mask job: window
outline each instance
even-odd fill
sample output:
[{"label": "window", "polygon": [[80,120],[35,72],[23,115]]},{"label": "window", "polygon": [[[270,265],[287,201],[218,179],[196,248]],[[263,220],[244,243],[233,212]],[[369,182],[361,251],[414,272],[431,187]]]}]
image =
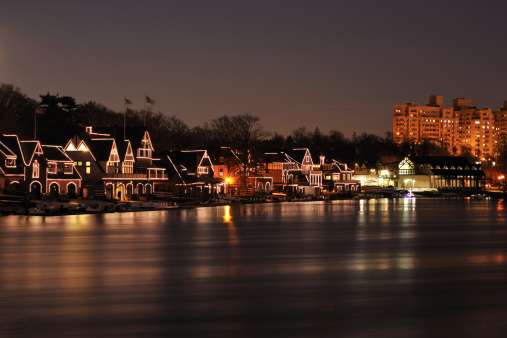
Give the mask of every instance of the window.
[{"label": "window", "polygon": [[206,167],[198,167],[198,174],[207,174],[208,172],[208,168]]},{"label": "window", "polygon": [[219,171],[219,176],[222,177],[224,176],[224,171],[222,167]]},{"label": "window", "polygon": [[39,178],[40,171],[40,167],[38,162],[36,159],[33,164],[32,171],[32,177],[35,178]]},{"label": "window", "polygon": [[276,169],[281,170],[282,168],[282,163],[268,163],[268,170],[274,170]]},{"label": "window", "polygon": [[91,162],[87,161],[86,164],[87,167],[91,166]]},{"label": "window", "polygon": [[85,173],[87,174],[91,174],[91,168],[90,167],[86,167]]},{"label": "window", "polygon": [[57,172],[57,164],[55,163],[48,163],[48,173],[51,174],[56,174]]},{"label": "window", "polygon": [[71,164],[70,163],[66,163],[63,165],[63,169],[64,173],[68,174],[72,174],[73,170],[73,168]]},{"label": "window", "polygon": [[138,148],[138,157],[147,158],[151,158],[151,149],[144,149],[140,148],[139,150]]},{"label": "window", "polygon": [[5,166],[8,167],[15,167],[16,165],[15,161],[17,160],[15,159],[6,159],[5,162]]}]

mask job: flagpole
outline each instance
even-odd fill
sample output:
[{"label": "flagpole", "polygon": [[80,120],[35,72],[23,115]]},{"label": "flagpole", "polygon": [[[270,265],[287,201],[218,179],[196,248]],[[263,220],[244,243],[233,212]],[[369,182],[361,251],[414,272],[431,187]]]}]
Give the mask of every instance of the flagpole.
[{"label": "flagpole", "polygon": [[126,98],[124,101],[124,141],[126,138]]},{"label": "flagpole", "polygon": [[145,93],[144,108],[144,117],[143,126],[146,127],[146,107],[147,101],[146,96],[147,98],[146,94],[146,90]]},{"label": "flagpole", "polygon": [[36,134],[37,122],[36,124],[37,118],[37,107],[34,111],[35,114],[34,119],[35,123],[34,128],[34,140],[36,140],[37,139]]}]

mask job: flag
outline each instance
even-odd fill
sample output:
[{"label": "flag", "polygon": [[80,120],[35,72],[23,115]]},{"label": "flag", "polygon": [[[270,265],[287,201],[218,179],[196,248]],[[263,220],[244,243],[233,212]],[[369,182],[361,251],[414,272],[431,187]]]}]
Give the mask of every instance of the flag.
[{"label": "flag", "polygon": [[125,104],[128,105],[132,104],[132,101],[131,101],[126,98],[125,99]]},{"label": "flag", "polygon": [[155,102],[154,100],[147,96],[146,97],[146,103],[150,104],[154,104]]},{"label": "flag", "polygon": [[36,114],[41,114],[42,116],[45,112],[42,110],[38,108],[36,108],[35,111]]}]

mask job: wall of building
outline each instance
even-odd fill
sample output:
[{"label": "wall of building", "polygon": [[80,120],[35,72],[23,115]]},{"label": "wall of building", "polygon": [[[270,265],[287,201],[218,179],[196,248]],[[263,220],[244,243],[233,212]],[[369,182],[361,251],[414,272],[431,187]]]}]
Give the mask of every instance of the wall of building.
[{"label": "wall of building", "polygon": [[453,107],[443,107],[443,96],[431,96],[428,105],[419,105],[415,102],[404,105],[394,105],[393,120],[393,140],[397,143],[407,142],[419,143],[425,141],[432,141],[441,145],[449,150],[451,154],[459,155],[469,151],[473,155],[484,160],[492,159],[498,155],[498,142],[503,139],[507,140],[507,99],[504,103],[504,108],[494,112],[490,109],[479,109],[472,107],[470,99],[458,98],[453,100]]}]

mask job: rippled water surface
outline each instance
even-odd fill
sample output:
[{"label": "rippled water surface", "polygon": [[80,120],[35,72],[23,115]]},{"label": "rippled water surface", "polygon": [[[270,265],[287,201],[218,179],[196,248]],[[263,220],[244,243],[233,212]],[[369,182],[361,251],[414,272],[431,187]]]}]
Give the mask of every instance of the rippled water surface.
[{"label": "rippled water surface", "polygon": [[74,215],[53,217],[11,216],[0,218],[0,337],[341,337],[507,337],[507,260],[506,211],[504,202],[493,201],[420,199],[381,200],[317,202],[251,205],[99,215]]}]

